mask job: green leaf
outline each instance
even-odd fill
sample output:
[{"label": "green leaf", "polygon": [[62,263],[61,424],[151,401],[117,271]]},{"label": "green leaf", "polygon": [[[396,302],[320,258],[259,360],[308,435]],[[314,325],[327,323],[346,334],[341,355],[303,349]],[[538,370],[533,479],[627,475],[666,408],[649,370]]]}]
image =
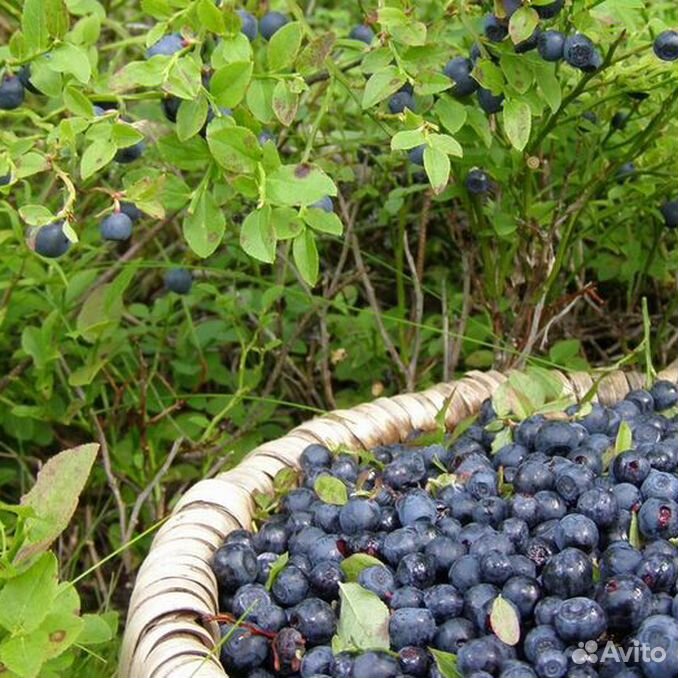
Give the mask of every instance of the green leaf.
[{"label": "green leaf", "polygon": [[84,622],[79,614],[80,606],[80,601],[76,590],[70,583],[66,582],[60,586],[59,591],[49,613],[37,631],[47,634],[48,642],[46,654],[48,659],[56,657],[63,653],[78,640],[84,626]]},{"label": "green leaf", "polygon": [[433,109],[440,122],[450,134],[454,134],[460,130],[464,125],[468,117],[467,110],[461,103],[448,96],[443,96],[438,99]]},{"label": "green leaf", "polygon": [[74,45],[67,43],[62,43],[52,51],[48,62],[49,66],[53,71],[72,75],[83,84],[88,83],[91,77],[91,66],[87,52],[83,49]]},{"label": "green leaf", "polygon": [[468,122],[487,148],[491,147],[493,138],[489,123],[488,118],[479,108],[473,107],[467,107],[466,110]]},{"label": "green leaf", "polygon": [[297,114],[299,103],[299,95],[291,91],[286,80],[280,80],[276,85],[273,92],[272,105],[274,113],[278,120],[285,126],[291,125]]},{"label": "green leaf", "polygon": [[314,489],[319,498],[325,503],[340,506],[346,505],[348,498],[348,492],[345,484],[340,479],[326,475],[320,475],[316,480],[314,484]]},{"label": "green leaf", "polygon": [[48,209],[42,205],[25,205],[19,209],[19,215],[23,221],[29,225],[36,226],[41,226],[53,222],[55,218],[54,214]]},{"label": "green leaf", "polygon": [[118,72],[115,82],[116,89],[123,90],[139,86],[152,88],[161,86],[166,76],[169,62],[169,57],[155,57],[147,61],[137,61],[128,63],[122,70]]},{"label": "green leaf", "polygon": [[461,678],[461,674],[458,669],[457,662],[457,656],[454,654],[434,649],[435,648],[429,648],[429,650],[433,656],[437,667],[443,678]]},{"label": "green leaf", "polygon": [[492,442],[491,450],[493,454],[497,453],[506,445],[510,444],[513,440],[513,435],[511,429],[508,427],[503,428],[497,433]]},{"label": "green leaf", "polygon": [[209,105],[206,98],[201,95],[195,99],[182,101],[179,107],[176,124],[176,134],[180,141],[184,141],[196,135],[203,127],[207,119]]},{"label": "green leaf", "polygon": [[271,218],[271,209],[268,205],[251,212],[245,219],[242,225],[240,236],[240,244],[244,251],[249,255],[260,261],[267,263],[271,263],[275,260],[276,238]]},{"label": "green leaf", "polygon": [[394,66],[388,66],[382,70],[375,72],[367,81],[363,95],[362,105],[363,109],[369,108],[382,101],[394,93],[407,82],[405,76]]},{"label": "green leaf", "polygon": [[527,6],[523,6],[513,13],[509,22],[509,34],[514,44],[518,44],[523,42],[532,36],[539,23],[539,16],[536,10]]},{"label": "green leaf", "polygon": [[108,335],[118,326],[124,309],[121,297],[109,297],[108,292],[110,285],[103,285],[92,291],[83,304],[76,320],[76,327],[78,332],[86,341],[93,343]]},{"label": "green leaf", "polygon": [[213,0],[199,0],[197,7],[197,13],[199,21],[205,28],[214,33],[221,35],[226,32],[226,28],[223,14],[216,5]]},{"label": "green leaf", "polygon": [[309,285],[314,286],[317,280],[319,272],[319,260],[315,237],[313,231],[309,229],[304,229],[293,241],[293,251],[294,261],[302,277]]},{"label": "green leaf", "polygon": [[297,69],[301,74],[306,74],[312,71],[320,70],[323,66],[327,58],[330,54],[336,42],[337,37],[333,32],[328,32],[313,38],[300,53],[296,63]]},{"label": "green leaf", "polygon": [[340,566],[348,582],[357,582],[361,572],[369,567],[378,566],[384,566],[384,563],[378,559],[365,553],[356,553],[340,561]]},{"label": "green leaf", "polygon": [[9,669],[12,673],[10,678],[37,678],[48,655],[48,641],[47,634],[42,631],[35,631],[29,634],[22,634],[7,638],[0,645],[0,658],[5,672]]},{"label": "green leaf", "polygon": [[224,214],[210,191],[204,191],[195,205],[186,215],[183,222],[183,233],[189,246],[194,253],[203,258],[210,257],[221,243],[224,235],[226,222]]},{"label": "green leaf", "polygon": [[615,442],[614,450],[617,455],[632,448],[633,442],[633,433],[627,421],[623,420],[620,425],[618,431]]},{"label": "green leaf", "polygon": [[505,80],[501,70],[492,60],[481,58],[476,63],[473,70],[473,77],[480,83],[482,87],[491,91],[495,94],[499,94],[503,92]]},{"label": "green leaf", "polygon": [[540,90],[549,106],[554,113],[559,110],[562,102],[562,91],[560,81],[555,74],[555,67],[551,64],[546,64],[538,70],[537,81]]},{"label": "green leaf", "polygon": [[500,58],[500,66],[509,84],[520,94],[525,94],[530,88],[534,80],[534,72],[530,62],[524,58],[524,55],[518,54],[504,53]]},{"label": "green leaf", "polygon": [[82,179],[87,179],[112,161],[117,151],[117,146],[108,138],[106,139],[97,139],[90,144],[85,150],[82,155],[80,165],[80,172]]},{"label": "green leaf", "polygon": [[405,130],[396,133],[391,140],[391,150],[407,150],[422,145],[426,140],[423,130],[419,129],[414,130]]},{"label": "green leaf", "polygon": [[33,508],[37,514],[35,518],[31,518],[26,521],[26,540],[17,556],[18,562],[27,559],[48,548],[67,526],[76,510],[79,497],[84,488],[97,455],[99,445],[91,443],[63,451],[49,459],[38,474],[35,485],[22,497],[21,505]]},{"label": "green leaf", "polygon": [[343,225],[337,214],[333,212],[329,213],[317,208],[308,208],[303,213],[303,221],[316,231],[326,233],[337,236],[341,235],[343,231]]},{"label": "green leaf", "polygon": [[197,96],[202,87],[201,64],[193,55],[188,55],[172,61],[168,76],[164,84],[165,91],[178,97],[184,99],[192,99]]},{"label": "green leaf", "polygon": [[503,642],[508,645],[513,646],[517,645],[520,639],[520,619],[516,607],[509,601],[499,595],[494,600],[490,614],[490,625],[495,635]]},{"label": "green leaf", "polygon": [[639,528],[638,517],[638,512],[632,509],[631,514],[631,521],[629,529],[629,544],[634,548],[638,550],[642,550],[643,546],[642,540]]},{"label": "green leaf", "polygon": [[0,626],[14,634],[27,633],[37,629],[46,617],[57,594],[57,561],[53,553],[48,552],[42,554],[29,568],[17,576],[8,580],[0,591]]},{"label": "green leaf", "polygon": [[531,110],[528,104],[522,101],[514,100],[510,100],[505,102],[503,114],[504,129],[513,147],[519,151],[523,151],[529,141],[531,130]]},{"label": "green leaf", "polygon": [[248,128],[233,126],[230,120],[216,119],[208,126],[207,140],[210,151],[217,162],[227,170],[237,173],[253,173],[262,155],[262,151],[256,136]]},{"label": "green leaf", "polygon": [[286,552],[281,554],[272,565],[265,584],[266,589],[270,591],[278,576],[286,566],[289,560],[289,553]]},{"label": "green leaf", "polygon": [[83,624],[83,628],[79,639],[79,643],[86,646],[107,643],[111,641],[114,636],[115,630],[107,620],[104,615],[86,614],[82,615]]},{"label": "green leaf", "polygon": [[283,70],[291,66],[296,58],[301,46],[302,38],[302,25],[298,22],[290,22],[278,30],[272,37],[269,42],[267,55],[269,67],[273,72]]},{"label": "green leaf", "polygon": [[449,156],[444,152],[434,147],[428,146],[424,151],[424,167],[432,187],[433,191],[437,194],[442,192],[448,184],[451,167]]},{"label": "green leaf", "polygon": [[47,25],[47,16],[45,12],[45,4],[44,0],[24,0],[22,12],[21,23],[22,31],[29,53],[35,53],[43,50],[49,45],[49,35]]},{"label": "green leaf", "polygon": [[438,134],[434,133],[429,135],[428,142],[430,146],[437,149],[446,154],[456,157],[463,157],[463,149],[457,140],[452,136],[444,134]]},{"label": "green leaf", "polygon": [[375,651],[381,650],[386,651],[390,650],[389,631],[389,611],[385,604],[373,593],[363,588],[356,583],[340,583],[340,614],[337,627],[337,632],[332,641],[332,648],[335,654],[340,652]]},{"label": "green leaf", "polygon": [[256,79],[251,82],[246,95],[246,99],[247,105],[254,116],[262,123],[269,123],[274,117],[272,105],[273,94],[275,86],[275,81],[268,79]]},{"label": "green leaf", "polygon": [[304,228],[304,224],[297,211],[291,208],[285,207],[281,207],[273,209],[271,219],[276,238],[279,240],[285,240],[295,238]]},{"label": "green leaf", "polygon": [[320,200],[326,196],[335,196],[337,192],[336,186],[330,177],[319,167],[309,164],[300,164],[296,165],[283,165],[266,177],[265,192],[268,200],[278,205],[291,206],[308,206]]},{"label": "green leaf", "polygon": [[125,122],[115,122],[111,127],[111,141],[115,144],[117,148],[125,148],[141,142],[144,138],[143,134],[131,125]]},{"label": "green leaf", "polygon": [[85,117],[91,117],[93,114],[93,108],[92,104],[86,96],[79,90],[71,86],[67,86],[63,92],[64,104],[72,113]]},{"label": "green leaf", "polygon": [[223,66],[215,71],[210,80],[210,91],[214,97],[218,105],[222,107],[236,107],[243,99],[250,83],[253,69],[253,64],[249,61],[241,61],[239,62],[233,62]]}]

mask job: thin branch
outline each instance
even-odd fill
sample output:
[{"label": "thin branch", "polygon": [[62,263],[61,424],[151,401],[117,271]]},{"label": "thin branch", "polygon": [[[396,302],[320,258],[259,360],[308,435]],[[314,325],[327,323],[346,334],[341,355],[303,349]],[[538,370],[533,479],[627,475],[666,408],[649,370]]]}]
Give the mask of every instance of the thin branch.
[{"label": "thin branch", "polygon": [[407,386],[408,390],[414,390],[416,379],[417,365],[421,348],[421,325],[423,317],[424,307],[424,298],[418,273],[417,266],[412,255],[407,238],[406,231],[403,235],[404,252],[412,275],[415,301],[413,323],[414,330],[413,345],[410,362],[408,369],[408,382]]},{"label": "thin branch", "polygon": [[363,260],[359,240],[354,232],[351,236],[351,245],[357,269],[361,279],[369,303],[372,309],[377,327],[387,350],[393,361],[404,378],[407,382],[409,377],[407,368],[397,350],[383,322],[382,313],[375,291],[368,274]]},{"label": "thin branch", "polygon": [[139,516],[145,502],[169,470],[174,460],[179,452],[184,441],[184,437],[180,437],[173,444],[164,462],[151,481],[138,496],[131,512],[127,529],[123,542],[127,542],[131,540],[139,520]]}]

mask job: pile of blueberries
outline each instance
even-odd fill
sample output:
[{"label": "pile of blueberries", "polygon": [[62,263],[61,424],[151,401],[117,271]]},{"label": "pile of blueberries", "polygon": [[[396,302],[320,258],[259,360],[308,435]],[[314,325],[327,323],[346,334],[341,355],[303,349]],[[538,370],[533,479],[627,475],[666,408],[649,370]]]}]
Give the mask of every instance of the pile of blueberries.
[{"label": "pile of blueberries", "polygon": [[[475,422],[454,441],[420,446],[413,442],[375,448],[368,457],[333,452],[319,444],[310,445],[301,456],[300,484],[279,500],[279,513],[269,516],[253,533],[242,529],[230,534],[211,562],[219,587],[222,628],[221,662],[232,678],[270,678],[277,676],[313,678],[451,678],[439,668],[430,649],[455,655],[456,672],[465,678],[670,678],[678,676],[678,548],[678,419],[674,415],[678,394],[676,384],[658,380],[650,390],[635,390],[613,406],[571,406],[557,419],[535,414],[512,426],[513,442],[491,451],[499,424],[490,401],[484,403]],[[339,585],[346,580],[341,562],[355,553],[378,559],[361,571],[357,582],[388,605],[390,650],[333,653],[331,644],[341,612]],[[520,627],[520,639],[514,647],[504,643],[489,617],[494,602],[501,595]],[[340,506],[321,500],[314,488],[325,475],[341,481],[347,489],[348,500]],[[633,433],[631,449],[614,449],[621,423]],[[606,652],[609,643],[620,652]]]}]

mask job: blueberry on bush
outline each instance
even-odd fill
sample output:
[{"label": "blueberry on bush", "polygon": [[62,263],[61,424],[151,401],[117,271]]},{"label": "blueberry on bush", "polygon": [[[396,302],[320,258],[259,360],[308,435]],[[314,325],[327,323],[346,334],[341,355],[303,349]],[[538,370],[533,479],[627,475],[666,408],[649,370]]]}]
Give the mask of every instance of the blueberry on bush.
[{"label": "blueberry on bush", "polygon": [[669,228],[678,228],[678,199],[674,200],[668,201],[661,206],[660,210],[665,222],[665,225]]},{"label": "blueberry on bush", "polygon": [[132,220],[125,212],[120,211],[109,215],[100,223],[100,232],[103,239],[117,241],[124,241],[130,239],[132,232]]},{"label": "blueberry on bush", "polygon": [[25,89],[34,94],[43,94],[40,90],[35,87],[31,80],[31,70],[29,64],[24,64],[19,70],[17,74],[19,79],[23,85]]},{"label": "blueberry on bush", "polygon": [[375,32],[367,25],[362,24],[354,27],[349,34],[349,38],[355,40],[360,41],[370,46],[375,37]]},{"label": "blueberry on bush", "polygon": [[425,143],[412,149],[408,153],[408,157],[411,163],[420,166],[424,166],[424,152],[426,148]]},{"label": "blueberry on bush", "polygon": [[542,5],[533,5],[533,7],[537,12],[541,19],[549,19],[553,18],[558,15],[564,6],[565,0],[556,0],[550,4]]},{"label": "blueberry on bush", "polygon": [[11,76],[5,75],[0,83],[0,110],[12,110],[20,107],[24,99],[24,86],[18,76]]},{"label": "blueberry on bush", "polygon": [[443,71],[446,76],[452,80],[455,84],[451,91],[454,94],[462,97],[470,95],[479,89],[479,82],[472,77],[473,64],[471,60],[462,56],[451,59],[446,65]]},{"label": "blueberry on bush", "polygon": [[592,41],[586,36],[582,34],[576,34],[566,38],[564,43],[563,52],[564,59],[569,65],[582,70],[593,67],[596,63],[596,48]]},{"label": "blueberry on bush", "polygon": [[471,169],[468,174],[465,181],[465,185],[470,194],[481,195],[489,192],[491,185],[490,179],[487,173],[481,169]]},{"label": "blueberry on bush", "polygon": [[564,49],[566,38],[564,34],[555,30],[542,31],[538,38],[537,48],[540,55],[545,61],[554,62],[560,61],[564,55]]},{"label": "blueberry on bush", "polygon": [[673,61],[678,60],[678,31],[672,30],[667,30],[658,35],[654,42],[653,48],[656,55],[659,59],[666,61]]},{"label": "blueberry on bush", "polygon": [[496,95],[491,92],[491,90],[480,87],[478,90],[477,95],[479,104],[486,113],[491,114],[499,113],[502,109],[504,104],[504,95],[500,94]]},{"label": "blueberry on bush", "polygon": [[334,204],[332,198],[329,196],[324,196],[324,197],[311,205],[312,208],[319,209],[325,212],[330,213],[334,212]]},{"label": "blueberry on bush", "polygon": [[181,50],[185,47],[185,42],[183,36],[179,33],[172,33],[161,38],[146,50],[146,58],[149,59],[157,55],[170,56]]},{"label": "blueberry on bush", "polygon": [[63,232],[63,222],[59,221],[41,227],[35,232],[34,247],[35,252],[40,255],[49,258],[56,258],[60,257],[67,252],[71,244],[71,242]]},{"label": "blueberry on bush", "polygon": [[125,147],[118,150],[115,156],[115,160],[119,163],[124,164],[128,164],[133,162],[141,157],[146,147],[145,142],[141,141],[130,146]]},{"label": "blueberry on bush", "polygon": [[184,295],[189,293],[191,289],[193,280],[190,271],[180,268],[175,269],[171,269],[165,274],[164,281],[166,289],[181,295]]},{"label": "blueberry on bush", "polygon": [[416,110],[416,106],[414,98],[408,91],[399,91],[390,97],[388,104],[389,111],[394,115],[402,113],[407,109],[414,111]]},{"label": "blueberry on bush", "polygon": [[271,11],[262,17],[259,23],[259,32],[265,40],[270,40],[274,34],[290,21],[288,17],[281,13],[276,11]]},{"label": "blueberry on bush", "polygon": [[251,42],[255,40],[258,34],[258,23],[256,18],[250,13],[243,9],[238,9],[237,13],[241,21],[241,31]]},{"label": "blueberry on bush", "polygon": [[505,22],[502,21],[493,15],[489,15],[485,18],[483,28],[485,36],[492,42],[498,43],[503,41],[508,35],[508,28]]},{"label": "blueberry on bush", "polygon": [[139,220],[143,217],[143,213],[134,203],[127,201],[121,201],[119,206],[122,213],[128,216],[133,223]]}]

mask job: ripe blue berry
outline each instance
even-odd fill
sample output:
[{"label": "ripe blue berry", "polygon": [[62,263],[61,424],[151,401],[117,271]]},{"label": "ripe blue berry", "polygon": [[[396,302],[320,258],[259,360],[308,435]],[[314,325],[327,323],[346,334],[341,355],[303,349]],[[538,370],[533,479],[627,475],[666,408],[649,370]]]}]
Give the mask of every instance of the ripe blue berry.
[{"label": "ripe blue berry", "polygon": [[189,270],[178,268],[180,269],[170,269],[165,275],[164,282],[166,289],[181,295],[189,294],[192,284],[192,275]]},{"label": "ripe blue berry", "polygon": [[124,213],[121,211],[108,216],[100,223],[100,231],[101,235],[105,240],[122,241],[128,240],[131,236],[132,232],[132,220]]},{"label": "ripe blue berry", "polygon": [[369,46],[375,38],[375,33],[369,26],[360,24],[362,25],[355,26],[351,31],[349,35],[349,39],[357,40],[363,42]]},{"label": "ripe blue berry", "polygon": [[177,33],[173,33],[162,37],[155,43],[146,50],[146,58],[149,59],[157,55],[170,56],[184,48],[186,44],[181,34]]},{"label": "ripe blue berry", "polygon": [[56,258],[60,257],[66,253],[70,247],[71,242],[63,232],[63,222],[59,221],[40,227],[35,234],[34,247],[35,252],[40,255],[49,258]]},{"label": "ripe blue berry", "polygon": [[289,18],[280,12],[272,11],[263,16],[259,23],[259,32],[266,41],[270,40],[274,34],[289,22]]},{"label": "ripe blue berry", "polygon": [[447,63],[443,70],[444,74],[454,82],[455,84],[451,91],[454,94],[461,97],[467,96],[478,90],[480,84],[472,76],[473,64],[471,60],[460,56],[452,59]]},{"label": "ripe blue berry", "polygon": [[248,39],[251,42],[255,40],[258,34],[258,23],[256,18],[250,13],[243,9],[238,9],[237,13],[241,21],[241,31]]},{"label": "ripe blue berry", "polygon": [[674,61],[678,60],[678,31],[672,30],[668,30],[661,33],[655,40],[653,47],[655,53],[658,58],[664,61]]},{"label": "ripe blue berry", "polygon": [[563,59],[565,42],[566,39],[564,34],[555,30],[548,30],[541,33],[538,39],[538,43],[537,48],[540,55],[545,61],[552,62],[556,62]]},{"label": "ripe blue berry", "polygon": [[472,169],[468,174],[465,183],[467,190],[474,195],[481,195],[489,192],[491,185],[490,179],[487,173],[481,169]]},{"label": "ripe blue berry", "polygon": [[566,38],[564,45],[563,54],[566,61],[569,65],[583,70],[594,66],[596,62],[596,48],[592,41],[586,36],[582,34],[576,34]]},{"label": "ripe blue berry", "polygon": [[504,101],[504,94],[494,95],[491,90],[480,87],[477,93],[478,101],[482,109],[489,114],[494,114],[499,112],[503,109]]},{"label": "ripe blue berry", "polygon": [[663,204],[660,210],[665,221],[665,225],[669,228],[678,228],[678,200],[672,200]]},{"label": "ripe blue berry", "polygon": [[20,107],[24,99],[24,86],[21,80],[18,76],[9,76],[5,75],[0,83],[0,110],[12,110]]}]

